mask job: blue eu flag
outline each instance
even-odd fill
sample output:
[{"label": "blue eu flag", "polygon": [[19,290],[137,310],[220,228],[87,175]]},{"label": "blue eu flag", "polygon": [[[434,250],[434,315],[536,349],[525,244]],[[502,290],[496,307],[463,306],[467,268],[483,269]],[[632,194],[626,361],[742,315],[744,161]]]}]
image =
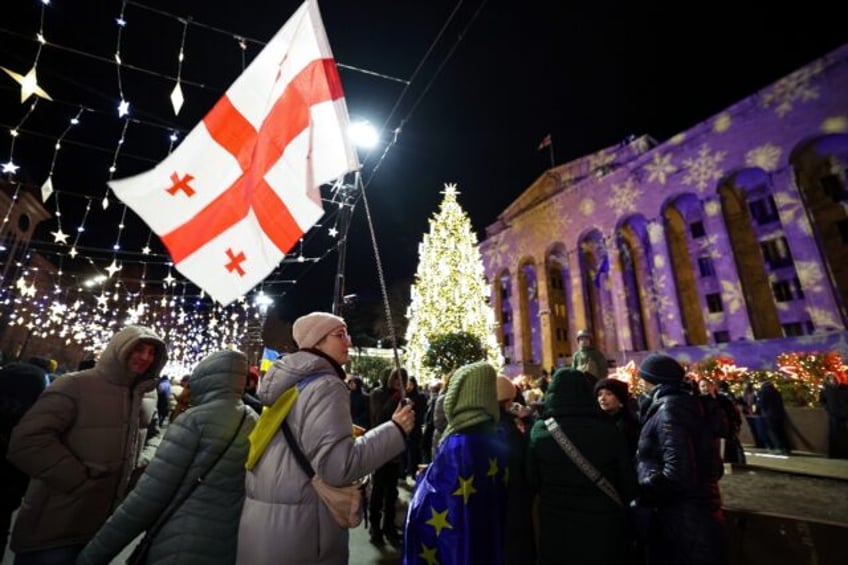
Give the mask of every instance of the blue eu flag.
[{"label": "blue eu flag", "polygon": [[434,459],[418,482],[408,512],[404,536],[403,563],[407,565],[442,565],[499,564],[503,562],[503,551],[506,487],[509,480],[505,441],[502,434],[493,430],[451,434],[442,442]]}]

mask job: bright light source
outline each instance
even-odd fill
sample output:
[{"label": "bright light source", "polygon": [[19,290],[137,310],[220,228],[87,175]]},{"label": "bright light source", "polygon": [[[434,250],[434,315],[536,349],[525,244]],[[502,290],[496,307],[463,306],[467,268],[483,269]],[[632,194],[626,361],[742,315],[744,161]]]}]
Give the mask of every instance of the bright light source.
[{"label": "bright light source", "polygon": [[97,284],[104,282],[108,278],[104,275],[97,275],[83,282],[83,286],[89,288]]},{"label": "bright light source", "polygon": [[375,128],[367,121],[352,123],[349,130],[350,138],[356,146],[367,149],[375,147],[379,141],[379,135]]}]

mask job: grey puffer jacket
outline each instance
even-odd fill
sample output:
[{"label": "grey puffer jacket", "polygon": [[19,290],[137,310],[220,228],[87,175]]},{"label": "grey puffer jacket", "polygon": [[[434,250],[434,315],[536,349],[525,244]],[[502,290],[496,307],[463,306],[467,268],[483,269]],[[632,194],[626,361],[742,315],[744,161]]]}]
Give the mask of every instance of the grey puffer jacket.
[{"label": "grey puffer jacket", "polygon": [[241,399],[248,368],[246,355],[236,351],[218,351],[208,356],[197,365],[190,378],[192,407],[168,427],[156,455],[134,489],[82,552],[77,562],[81,564],[106,564],[139,534],[151,526],[172,501],[183,499],[183,494],[214,461],[239,428],[234,440],[204,479],[173,513],[154,538],[147,563],[180,564],[226,564],[235,562],[238,522],[244,498],[244,466],[248,450],[248,437],[258,417],[244,406]]},{"label": "grey puffer jacket", "polygon": [[[114,335],[93,368],[61,376],[43,392],[13,431],[7,457],[16,466],[32,478],[16,519],[11,541],[13,552],[25,552],[87,543],[126,494],[134,471],[151,459],[159,440],[154,414],[156,405],[155,380],[168,359],[165,344],[151,329],[141,326],[128,326]],[[127,367],[127,358],[140,340],[153,343],[156,349],[155,360],[145,374],[136,377]]]},{"label": "grey puffer jacket", "polygon": [[[348,484],[368,474],[402,452],[405,446],[404,434],[398,426],[390,421],[377,426],[358,439],[353,439],[348,390],[340,374],[341,370],[326,358],[311,351],[298,351],[274,362],[262,381],[259,396],[265,406],[270,406],[285,391],[304,379],[312,377],[302,389],[286,419],[302,450],[319,476],[327,483],[339,486]],[[345,564],[348,560],[348,531],[338,526],[298,465],[282,433],[278,431],[252,471],[247,473],[245,502],[239,528],[238,563],[246,565],[279,564]]]}]

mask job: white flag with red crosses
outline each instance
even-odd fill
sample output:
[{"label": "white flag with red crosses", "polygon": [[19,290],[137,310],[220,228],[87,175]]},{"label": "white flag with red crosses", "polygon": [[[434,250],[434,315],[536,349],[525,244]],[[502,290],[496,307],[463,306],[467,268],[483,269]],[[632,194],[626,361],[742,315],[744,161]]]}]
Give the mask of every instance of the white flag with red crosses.
[{"label": "white flag with red crosses", "polygon": [[323,214],[319,186],[360,167],[348,135],[349,120],[341,83],[321,19],[316,0],[306,0],[176,150],[152,170],[132,177],[108,182],[116,196],[140,216],[163,241],[179,271],[224,306],[243,295],[275,270],[285,255]]}]

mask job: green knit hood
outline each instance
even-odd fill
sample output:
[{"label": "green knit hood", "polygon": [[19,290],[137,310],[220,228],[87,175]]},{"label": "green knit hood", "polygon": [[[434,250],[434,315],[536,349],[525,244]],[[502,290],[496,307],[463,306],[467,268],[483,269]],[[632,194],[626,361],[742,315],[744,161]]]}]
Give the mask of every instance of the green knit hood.
[{"label": "green knit hood", "polygon": [[489,421],[497,423],[499,419],[499,408],[497,400],[496,383],[497,374],[494,368],[487,362],[476,362],[459,368],[451,378],[444,400],[444,409],[448,424],[442,436],[444,438],[452,434],[474,425]]}]

